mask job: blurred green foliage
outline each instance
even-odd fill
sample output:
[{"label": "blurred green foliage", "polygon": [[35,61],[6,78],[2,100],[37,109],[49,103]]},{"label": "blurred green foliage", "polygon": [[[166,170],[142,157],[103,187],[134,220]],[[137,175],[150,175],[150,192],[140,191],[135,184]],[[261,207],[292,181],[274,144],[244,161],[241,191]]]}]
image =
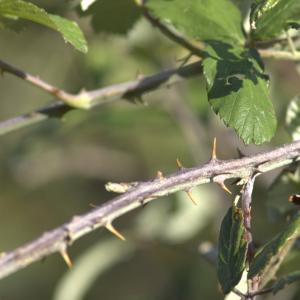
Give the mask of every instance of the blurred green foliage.
[{"label": "blurred green foliage", "polygon": [[[221,159],[237,157],[237,147],[248,154],[291,140],[282,125],[288,100],[299,93],[299,76],[293,63],[274,63],[270,61],[266,65],[272,76],[273,101],[281,124],[271,145],[260,147],[244,147],[232,130],[226,128],[211,111],[207,103],[204,80],[199,77],[165,90],[158,91],[144,97],[149,106],[121,101],[88,112],[74,111],[67,114],[63,120],[51,120],[1,137],[0,146],[0,251],[8,251],[37,237],[45,231],[58,226],[75,215],[88,211],[91,203],[98,205],[115,196],[105,191],[104,184],[108,181],[132,181],[153,178],[158,169],[166,173],[176,171],[175,161],[178,156],[187,167],[209,160],[210,143],[215,135],[220,142],[218,153]],[[210,265],[198,252],[198,246],[203,241],[209,240],[216,244],[221,220],[232,200],[214,185],[207,185],[192,192],[200,203],[195,207],[186,196],[180,193],[158,201],[123,217],[116,224],[127,238],[126,245],[101,229],[77,242],[69,251],[76,267],[69,272],[59,255],[54,255],[0,281],[0,299],[16,300],[21,299],[57,299],[61,291],[68,288],[68,281],[74,287],[82,283],[82,279],[72,276],[76,271],[83,277],[76,265],[82,263],[87,273],[88,287],[80,299],[166,300],[223,299],[218,287],[215,267]],[[26,26],[20,35],[8,30],[0,31],[0,50],[2,59],[71,92],[78,92],[81,88],[92,89],[132,79],[139,74],[149,74],[179,64],[178,60],[186,56],[186,51],[170,42],[143,20],[136,20],[137,13],[125,14],[131,3],[118,11],[116,17],[109,15],[109,1],[99,1],[91,8],[100,14],[104,11],[106,18],[92,17],[92,24],[97,24],[97,34],[90,25],[91,15],[79,18],[76,12],[76,1],[53,1],[46,0],[37,2],[51,13],[57,13],[78,21],[88,40],[89,52],[84,56],[63,43],[55,33],[38,26]],[[6,73],[0,80],[1,101],[0,120],[5,119],[41,106],[52,101],[51,97]],[[267,237],[272,237],[283,224],[268,222],[266,206],[266,191],[275,174],[269,174],[259,178],[254,195],[254,235],[259,243],[264,243]],[[179,112],[186,111],[198,122],[197,129],[186,131]],[[299,299],[300,293],[295,290],[290,296],[279,293],[279,299]],[[300,261],[297,255],[287,267],[289,271]],[[74,7],[74,11],[66,10],[67,5]],[[101,5],[107,5],[106,10],[100,9]]]}]

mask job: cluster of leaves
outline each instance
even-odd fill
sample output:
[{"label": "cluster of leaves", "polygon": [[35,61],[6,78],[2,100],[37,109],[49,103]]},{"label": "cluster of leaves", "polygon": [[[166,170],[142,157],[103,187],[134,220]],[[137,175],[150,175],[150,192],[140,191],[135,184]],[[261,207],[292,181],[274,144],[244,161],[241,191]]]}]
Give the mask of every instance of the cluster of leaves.
[{"label": "cluster of leaves", "polygon": [[203,66],[207,84],[208,100],[214,111],[219,115],[226,125],[234,129],[246,144],[252,143],[259,144],[270,140],[274,135],[276,128],[276,116],[270,98],[268,88],[269,82],[268,77],[264,73],[264,68],[258,53],[254,48],[257,41],[268,40],[277,36],[290,27],[300,23],[300,5],[298,0],[279,0],[257,1],[253,3],[250,15],[251,30],[248,34],[243,30],[242,17],[237,7],[229,0],[212,1],[174,0],[170,1],[160,0],[152,0],[145,3],[153,14],[163,21],[173,26],[188,38],[205,42]]},{"label": "cluster of leaves", "polygon": [[[243,215],[241,211],[238,207],[233,206],[228,211],[222,222],[219,240],[218,265],[218,277],[224,293],[229,293],[239,282],[246,267],[247,244],[244,238],[245,230],[243,224]],[[300,236],[300,214],[297,213],[289,225],[263,246],[260,249],[249,266],[248,279],[254,279],[259,280],[259,287],[262,288],[275,278],[275,274],[297,238]],[[271,287],[272,292],[276,293],[287,284],[299,280],[299,271],[278,279]]]},{"label": "cluster of leaves", "polygon": [[[257,41],[269,41],[291,27],[297,28],[300,23],[300,1],[286,0],[254,1],[251,8],[249,23],[250,30],[247,34],[242,25],[242,15],[230,0],[210,1],[174,0],[170,1],[160,0],[149,0],[146,4],[151,13],[169,26],[170,25],[192,41],[201,41],[205,44],[201,54],[203,61],[203,70],[207,83],[207,93],[209,102],[214,111],[219,115],[226,125],[234,129],[246,144],[252,143],[259,144],[270,140],[275,133],[277,121],[269,93],[269,78],[264,72],[264,68],[260,55],[255,48]],[[219,241],[218,270],[218,277],[224,293],[228,293],[238,284],[247,265],[247,244],[244,237],[245,233],[243,215],[240,208],[232,206],[225,216],[221,226]],[[285,229],[260,249],[249,266],[248,278],[259,280],[259,287],[262,288],[273,279],[276,272],[296,239],[300,234],[300,216],[298,213]],[[299,279],[299,271],[280,279],[272,286],[271,290],[276,293],[287,284]],[[296,128],[292,129],[293,135],[298,125],[293,124]]]},{"label": "cluster of leaves", "polygon": [[[254,279],[259,280],[260,290],[269,284],[269,291],[275,294],[289,284],[299,281],[300,277],[300,271],[298,270],[276,279],[271,285],[269,283],[274,281],[277,272],[282,263],[300,235],[300,216],[299,212],[295,211],[295,205],[299,205],[298,201],[299,197],[300,170],[298,166],[294,165],[282,171],[270,187],[268,208],[271,220],[276,221],[283,217],[292,220],[284,229],[259,249],[253,260],[248,267],[249,270],[247,275],[249,279]],[[225,294],[228,293],[238,284],[247,265],[246,259],[247,253],[246,244],[243,238],[245,231],[243,224],[243,215],[239,207],[233,206],[229,210],[223,220],[221,227],[219,239],[218,272],[219,281]],[[291,101],[288,107],[286,115],[286,127],[293,140],[299,140],[300,121],[300,99],[298,95]],[[286,201],[286,195],[290,194],[290,202]]]}]

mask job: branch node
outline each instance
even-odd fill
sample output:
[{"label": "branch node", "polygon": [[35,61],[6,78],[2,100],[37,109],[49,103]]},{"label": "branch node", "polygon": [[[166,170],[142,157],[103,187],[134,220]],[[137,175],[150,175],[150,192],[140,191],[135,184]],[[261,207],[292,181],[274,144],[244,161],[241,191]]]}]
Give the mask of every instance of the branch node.
[{"label": "branch node", "polygon": [[108,230],[118,238],[123,241],[125,241],[126,240],[124,236],[118,231],[116,230],[110,222],[108,222],[105,226],[106,229]]},{"label": "branch node", "polygon": [[133,182],[127,183],[123,182],[119,183],[109,182],[105,184],[105,189],[109,192],[119,193],[122,194],[126,192],[132,188],[137,186],[138,184],[138,182]]},{"label": "branch node", "polygon": [[157,172],[156,178],[157,176],[157,179],[162,180],[166,179],[165,178],[163,174],[159,169]]}]

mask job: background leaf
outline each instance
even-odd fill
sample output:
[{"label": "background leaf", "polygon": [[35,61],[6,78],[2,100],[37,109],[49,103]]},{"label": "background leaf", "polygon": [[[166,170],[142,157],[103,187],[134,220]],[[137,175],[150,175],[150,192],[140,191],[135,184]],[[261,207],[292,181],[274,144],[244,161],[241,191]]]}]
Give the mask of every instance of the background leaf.
[{"label": "background leaf", "polygon": [[210,46],[206,47],[207,55],[203,62],[204,74],[207,81],[209,102],[213,109],[220,117],[224,122],[228,126],[235,129],[238,134],[246,144],[252,143],[259,144],[270,140],[274,135],[276,128],[276,119],[272,103],[269,97],[268,88],[268,82],[266,76],[263,72],[259,58],[255,50],[249,49],[249,50],[234,48],[231,45],[220,42],[211,42]]},{"label": "background leaf", "polygon": [[108,0],[104,1],[96,1],[90,5],[86,11],[79,13],[84,16],[91,15],[92,17],[91,22],[93,29],[97,32],[102,32],[118,34],[124,34],[128,32],[140,16],[139,10],[132,0]]},{"label": "background leaf", "polygon": [[261,40],[273,38],[289,27],[295,27],[299,26],[300,22],[300,0],[269,0],[259,4],[255,9],[256,11],[253,13],[252,22],[254,22],[255,29],[252,33],[252,35],[255,39],[259,39]]},{"label": "background leaf", "polygon": [[299,235],[300,231],[300,214],[298,213],[291,223],[280,233],[276,236],[269,242],[258,252],[249,268],[248,278],[252,278],[259,275],[260,281],[260,288],[264,287],[270,280],[272,280],[282,262],[288,253],[293,244],[295,240]]},{"label": "background leaf", "polygon": [[247,248],[247,244],[244,238],[244,232],[243,217],[242,212],[238,207],[232,206],[228,211],[223,220],[221,226],[219,238],[218,266],[218,278],[224,292],[224,293],[228,293],[237,285],[241,278],[245,265]]},{"label": "background leaf", "polygon": [[146,4],[152,14],[173,26],[190,37],[199,40],[204,40],[215,39],[234,42],[240,44],[244,43],[244,38],[241,27],[241,16],[239,10],[235,7],[233,3],[228,0],[208,1],[180,0],[149,0]]},{"label": "background leaf", "polygon": [[76,23],[72,21],[63,18],[56,15],[49,14],[44,10],[29,2],[24,1],[20,0],[0,0],[0,16],[4,17],[15,18],[20,18],[32,21],[43,25],[53,29],[61,33],[65,41],[70,43],[78,50],[82,52],[87,52],[87,44],[82,32]]}]

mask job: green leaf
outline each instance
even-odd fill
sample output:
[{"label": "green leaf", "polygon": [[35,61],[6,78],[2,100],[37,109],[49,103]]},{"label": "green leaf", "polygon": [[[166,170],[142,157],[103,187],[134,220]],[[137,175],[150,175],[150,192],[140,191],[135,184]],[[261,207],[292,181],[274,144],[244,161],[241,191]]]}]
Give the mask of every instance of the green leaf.
[{"label": "green leaf", "polygon": [[288,253],[293,244],[295,240],[300,234],[300,214],[298,213],[291,223],[280,233],[264,246],[261,249],[256,255],[251,263],[248,275],[248,278],[252,278],[256,276],[260,277],[260,288],[264,287],[270,280],[272,280],[282,262]]},{"label": "green leaf", "polygon": [[105,1],[97,1],[92,4],[85,12],[79,11],[79,14],[83,16],[92,15],[91,23],[93,28],[96,32],[103,32],[117,34],[126,34],[131,28],[140,16],[140,12],[133,0],[109,0]]},{"label": "green leaf", "polygon": [[272,286],[272,290],[273,294],[275,294],[284,288],[286,285],[291,284],[295,282],[300,280],[300,271],[295,271],[283,277],[276,281],[274,285]]},{"label": "green leaf", "polygon": [[296,27],[300,25],[300,0],[268,0],[266,1],[261,1],[253,8],[251,20],[252,26],[255,29],[251,32],[254,39],[262,40],[269,39],[273,38],[277,36],[284,30],[290,27]]},{"label": "green leaf", "polygon": [[78,50],[82,52],[87,52],[87,44],[85,39],[78,25],[74,22],[63,18],[56,15],[49,14],[44,10],[29,2],[24,1],[20,0],[0,0],[0,16],[4,17],[13,18],[20,18],[32,21],[43,25],[53,29],[61,33],[65,41],[70,43]]},{"label": "green leaf", "polygon": [[286,116],[286,127],[290,135],[292,136],[293,140],[299,140],[300,138],[300,96],[296,96],[296,97],[292,99],[287,109]]},{"label": "green leaf", "polygon": [[232,206],[228,211],[223,220],[221,226],[219,238],[218,261],[218,278],[223,290],[225,294],[229,293],[238,283],[240,281],[243,271],[245,267],[247,248],[247,243],[243,236],[245,232],[243,222],[243,216],[242,212],[238,207]]},{"label": "green leaf", "polygon": [[253,49],[234,48],[230,45],[221,42],[211,41],[209,46],[206,47],[206,56],[203,62],[203,71],[207,81],[208,97],[209,102],[213,109],[220,117],[224,121],[225,125],[235,129],[239,137],[247,144],[253,143],[258,144],[268,141],[273,137],[276,129],[276,118],[272,103],[269,97],[267,76],[263,72],[263,67],[257,52]]},{"label": "green leaf", "polygon": [[208,40],[212,39],[230,41],[242,45],[244,42],[244,38],[242,30],[242,22],[240,13],[233,3],[228,0],[209,1],[199,0],[147,0],[146,5],[152,14],[165,22],[169,23],[188,36],[197,40]]}]

